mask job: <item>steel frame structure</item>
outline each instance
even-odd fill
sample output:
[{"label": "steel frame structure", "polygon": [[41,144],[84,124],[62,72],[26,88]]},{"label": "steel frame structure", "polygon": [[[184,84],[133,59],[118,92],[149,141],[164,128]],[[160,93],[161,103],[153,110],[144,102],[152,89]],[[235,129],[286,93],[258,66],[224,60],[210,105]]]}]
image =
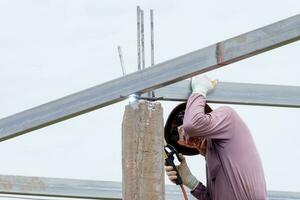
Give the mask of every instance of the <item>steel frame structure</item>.
[{"label": "steel frame structure", "polygon": [[[120,101],[131,94],[140,94],[155,90],[156,96],[162,96],[164,100],[186,100],[190,92],[188,81],[179,82],[192,76],[213,70],[238,61],[296,41],[300,39],[300,14],[286,19],[207,47],[136,72],[108,82],[62,98],[25,111],[7,117],[0,120],[0,142],[29,132],[112,104]],[[209,101],[215,103],[225,103],[249,105],[278,106],[300,108],[300,87],[292,86],[282,86],[235,83],[220,83],[215,92],[208,96]],[[36,195],[92,198],[101,199],[103,194],[98,193],[94,186],[98,186],[99,182],[95,181],[61,179],[29,177],[4,176],[3,174],[0,178],[0,193],[8,194]],[[250,91],[255,91],[255,95]]]},{"label": "steel frame structure", "polygon": [[[104,199],[111,200],[113,199],[118,200],[122,198],[122,185],[120,182],[100,181],[88,180],[66,179],[55,178],[37,177],[18,176],[14,176],[0,175],[0,190],[2,194],[20,195],[41,196],[74,198],[95,199]],[[300,193],[294,192],[269,191],[268,196],[270,200],[274,199],[300,199]],[[180,191],[177,186],[168,185],[166,188],[166,199],[178,200],[182,200],[182,195]],[[7,188],[3,190],[3,186],[7,186]]]},{"label": "steel frame structure", "polygon": [[[300,108],[300,86],[287,86],[275,85],[257,84],[241,83],[223,82],[219,82],[215,90],[207,96],[207,101],[211,103],[233,104],[246,105],[269,106],[283,107]],[[190,80],[186,80],[155,90],[155,93],[160,100],[173,101],[186,101],[192,92],[190,86]]]},{"label": "steel frame structure", "polygon": [[62,121],[123,100],[123,97],[135,93],[143,93],[166,86],[193,76],[199,74],[213,70],[238,61],[264,52],[290,43],[300,39],[300,14],[289,18],[238,36],[190,53],[176,58],[136,72],[128,75],[85,90],[54,101],[13,115],[0,120],[0,142],[46,126]]}]

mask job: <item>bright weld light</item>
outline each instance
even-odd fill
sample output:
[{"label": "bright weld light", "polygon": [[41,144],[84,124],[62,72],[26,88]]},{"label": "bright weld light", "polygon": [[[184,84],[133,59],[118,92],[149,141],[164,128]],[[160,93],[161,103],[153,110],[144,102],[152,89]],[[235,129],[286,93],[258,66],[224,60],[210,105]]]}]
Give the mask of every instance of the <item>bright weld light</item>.
[{"label": "bright weld light", "polygon": [[135,94],[131,94],[131,96],[130,94],[128,98],[129,102],[129,103],[133,103],[137,101],[138,99],[137,100],[137,95]]}]

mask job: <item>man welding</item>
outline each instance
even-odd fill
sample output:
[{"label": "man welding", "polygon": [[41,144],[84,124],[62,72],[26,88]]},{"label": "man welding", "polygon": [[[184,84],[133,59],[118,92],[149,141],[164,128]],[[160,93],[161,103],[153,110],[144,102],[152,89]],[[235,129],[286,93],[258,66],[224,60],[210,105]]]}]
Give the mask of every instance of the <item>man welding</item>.
[{"label": "man welding", "polygon": [[[177,166],[179,174],[182,178],[183,184],[191,190],[191,194],[200,200],[265,200],[267,197],[267,192],[263,169],[259,155],[249,129],[237,113],[231,107],[221,107],[212,111],[206,103],[206,94],[212,91],[218,83],[216,81],[212,81],[206,76],[201,75],[193,78],[191,82],[192,92],[186,104],[182,104],[171,113],[165,127],[165,138],[167,142],[175,147],[178,151],[182,160],[181,164]],[[183,155],[194,155],[199,153],[205,157],[206,163],[206,186],[196,179],[190,171]],[[165,166],[166,173],[169,179],[173,182],[177,179],[177,175],[172,166]]]}]

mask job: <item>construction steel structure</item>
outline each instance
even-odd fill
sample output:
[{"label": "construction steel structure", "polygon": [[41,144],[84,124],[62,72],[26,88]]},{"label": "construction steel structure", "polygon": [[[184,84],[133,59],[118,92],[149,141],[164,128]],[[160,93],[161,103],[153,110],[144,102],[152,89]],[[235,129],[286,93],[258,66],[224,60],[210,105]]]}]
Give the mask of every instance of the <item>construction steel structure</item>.
[{"label": "construction steel structure", "polygon": [[[37,177],[15,176],[0,175],[0,185],[7,184],[11,184],[10,190],[6,189],[0,188],[1,194],[25,195],[36,196],[63,197],[94,199],[113,200],[122,200],[122,185],[120,182],[98,181],[88,180],[66,179],[53,178]],[[270,200],[281,200],[300,199],[300,193],[283,192],[275,191],[269,191],[268,196]],[[166,185],[166,199],[175,200],[182,200],[182,195],[180,191],[177,186]]]},{"label": "construction steel structure", "polygon": [[[80,115],[115,103],[120,101],[132,94],[136,94],[141,95],[151,91],[155,91],[156,97],[162,100],[186,100],[190,93],[189,81],[182,81],[198,74],[207,72],[250,57],[296,41],[300,39],[300,14],[241,35],[223,41],[204,48],[170,60],[145,69],[139,65],[142,69],[136,72],[94,87],[76,93],[7,117],[0,120],[0,141],[4,141],[18,136]],[[35,177],[28,177],[4,176],[0,176],[0,194],[7,194],[35,195],[46,196],[77,197],[94,199],[121,199],[121,186],[116,183],[96,181],[64,179],[59,179]],[[233,83],[223,83],[221,82],[215,91],[208,96],[208,101],[214,103],[271,106],[289,107],[300,108],[300,87],[294,86],[263,85],[257,84]],[[285,195],[293,196],[296,199],[300,199],[300,195],[295,193],[283,193],[269,192],[270,199],[274,198],[279,198],[284,199]],[[111,191],[104,189],[108,187],[114,188]],[[172,189],[165,191],[172,194]]]}]

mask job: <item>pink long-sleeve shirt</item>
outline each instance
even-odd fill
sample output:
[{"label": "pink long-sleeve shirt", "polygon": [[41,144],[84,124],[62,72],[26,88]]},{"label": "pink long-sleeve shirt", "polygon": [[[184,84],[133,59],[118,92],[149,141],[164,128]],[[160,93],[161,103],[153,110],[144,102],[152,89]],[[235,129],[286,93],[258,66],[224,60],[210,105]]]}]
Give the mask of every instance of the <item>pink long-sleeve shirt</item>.
[{"label": "pink long-sleeve shirt", "polygon": [[196,94],[192,94],[188,100],[184,118],[183,127],[186,134],[187,138],[199,138],[207,140],[207,148],[205,157],[206,161],[206,165],[207,187],[201,183],[191,192],[193,196],[200,200],[265,200],[267,195],[266,186],[263,169],[259,155],[249,129],[236,112],[231,107],[221,107],[208,114],[203,113],[206,100],[202,95]]}]

